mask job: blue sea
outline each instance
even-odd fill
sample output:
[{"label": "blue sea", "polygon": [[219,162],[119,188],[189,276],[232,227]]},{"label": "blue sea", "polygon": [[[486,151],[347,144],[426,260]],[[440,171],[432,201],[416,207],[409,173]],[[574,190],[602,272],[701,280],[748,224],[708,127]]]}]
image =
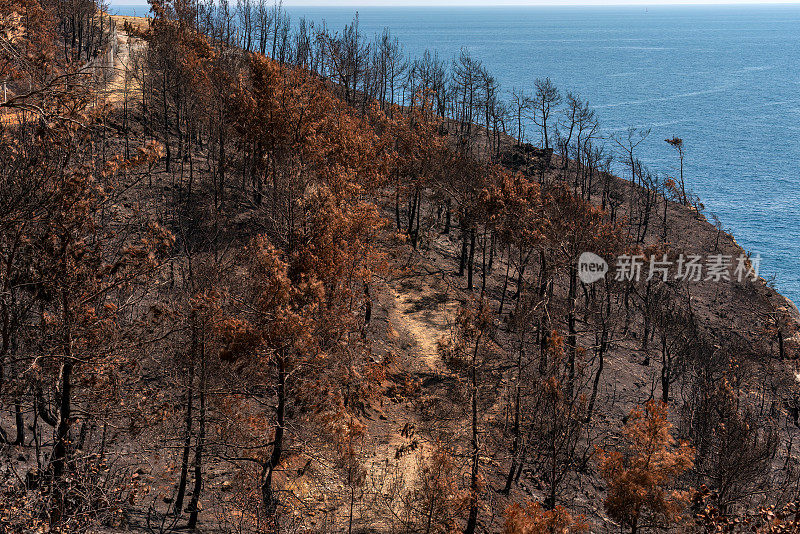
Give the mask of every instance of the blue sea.
[{"label": "blue sea", "polygon": [[[742,247],[762,256],[761,275],[774,278],[778,291],[800,304],[800,60],[800,6],[765,6],[531,7],[289,7],[291,18],[305,17],[318,23],[325,19],[330,30],[341,30],[358,12],[361,31],[370,37],[387,27],[399,38],[408,57],[420,56],[427,48],[445,58],[453,58],[463,46],[479,59],[509,93],[513,86],[531,91],[536,77],[550,77],[562,91],[572,91],[591,103],[598,115],[604,135],[624,135],[628,127],[652,128],[652,134],[640,148],[639,156],[654,172],[676,175],[678,158],[664,139],[675,136],[683,138],[686,149],[685,175],[689,186],[702,200],[708,213],[716,214]],[[117,6],[111,9],[123,14],[146,14],[146,7]],[[533,124],[527,130],[537,140]]]}]

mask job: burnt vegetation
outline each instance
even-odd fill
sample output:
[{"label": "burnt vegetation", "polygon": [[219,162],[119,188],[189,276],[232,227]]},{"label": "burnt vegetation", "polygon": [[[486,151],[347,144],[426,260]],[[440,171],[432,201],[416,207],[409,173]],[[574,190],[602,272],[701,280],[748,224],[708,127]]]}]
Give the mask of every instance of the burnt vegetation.
[{"label": "burnt vegetation", "polygon": [[678,155],[679,177],[660,176],[637,159],[646,130],[605,138],[590,103],[544,79],[507,92],[466,48],[455,58],[409,57],[388,30],[370,38],[359,30],[358,18],[341,30],[290,19],[281,6],[263,1],[152,0],[149,20],[112,17],[92,1],[0,0],[0,467],[0,527],[5,532],[244,532],[533,533],[618,531],[797,532],[800,471],[797,449],[800,406],[795,368],[797,320],[790,306],[761,279],[684,281],[670,277],[607,277],[590,285],[579,277],[578,257],[589,250],[612,262],[622,254],[673,259],[684,253],[743,254],[720,224],[710,225],[683,177],[684,141],[667,139]]}]

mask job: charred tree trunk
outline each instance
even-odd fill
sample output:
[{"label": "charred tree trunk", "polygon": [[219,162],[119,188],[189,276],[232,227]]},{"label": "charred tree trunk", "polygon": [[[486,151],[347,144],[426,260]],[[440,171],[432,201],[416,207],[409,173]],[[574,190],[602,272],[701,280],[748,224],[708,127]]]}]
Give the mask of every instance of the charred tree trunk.
[{"label": "charred tree trunk", "polygon": [[462,226],[462,244],[460,258],[458,276],[463,276],[465,271],[467,262],[468,244],[468,233],[466,229]]},{"label": "charred tree trunk", "polygon": [[576,325],[576,297],[578,280],[577,275],[577,269],[574,263],[570,267],[570,273],[568,303],[569,308],[567,317],[568,327],[567,347],[568,355],[569,377],[570,384],[567,386],[571,388],[574,380],[575,372],[575,362],[577,338]]},{"label": "charred tree trunk", "polygon": [[59,412],[54,445],[52,455],[52,472],[54,480],[60,481],[65,470],[67,454],[67,443],[71,420],[72,381],[71,381],[74,364],[72,352],[72,338],[69,300],[66,293],[62,293],[62,302],[64,322],[64,334],[62,344],[63,358],[59,376]]},{"label": "charred tree trunk", "polygon": [[16,435],[15,439],[14,444],[22,446],[25,442],[25,427],[23,414],[21,400],[17,399],[14,406],[15,412],[15,417]]},{"label": "charred tree trunk", "polygon": [[183,508],[187,484],[189,460],[191,445],[193,414],[193,386],[192,388],[193,377],[191,373],[186,390],[186,396],[185,431],[181,462],[181,469],[174,509],[175,515],[180,515]]},{"label": "charred tree trunk", "polygon": [[269,517],[275,515],[277,503],[272,486],[273,473],[280,461],[283,448],[285,417],[285,388],[286,376],[285,359],[283,355],[278,355],[277,360],[278,371],[277,392],[276,421],[274,428],[274,435],[271,454],[264,467],[263,481],[261,487],[262,501]]},{"label": "charred tree trunk", "polygon": [[472,290],[474,286],[473,283],[474,265],[474,261],[476,238],[476,231],[474,227],[470,231],[470,238],[469,255],[468,268],[467,277],[468,275],[467,288],[468,290]]},{"label": "charred tree trunk", "polygon": [[509,494],[517,467],[520,442],[521,422],[521,391],[523,351],[524,343],[524,337],[521,337],[517,361],[517,373],[515,387],[514,413],[513,432],[511,451],[511,464],[504,488],[501,493]]},{"label": "charred tree trunk", "polygon": [[191,530],[195,529],[197,523],[199,512],[199,500],[203,485],[203,473],[202,469],[203,463],[205,432],[206,405],[205,392],[205,369],[204,354],[201,353],[199,399],[199,410],[198,433],[194,461],[194,487],[189,506],[190,515],[188,521],[187,528]]},{"label": "charred tree trunk", "polygon": [[467,524],[463,534],[474,534],[477,525],[478,503],[478,495],[479,485],[478,481],[479,457],[478,432],[478,395],[477,362],[478,352],[482,336],[479,333],[472,356],[471,375],[471,461],[470,486],[469,513]]}]

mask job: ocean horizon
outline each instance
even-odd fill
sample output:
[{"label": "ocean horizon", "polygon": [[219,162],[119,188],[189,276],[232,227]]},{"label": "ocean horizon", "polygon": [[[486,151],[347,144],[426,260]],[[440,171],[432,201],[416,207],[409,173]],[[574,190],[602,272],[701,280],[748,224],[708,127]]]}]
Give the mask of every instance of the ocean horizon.
[{"label": "ocean horizon", "polygon": [[[295,6],[285,8],[295,22],[302,16],[335,32],[351,22],[357,12],[360,30],[368,40],[387,26],[399,40],[407,58],[419,57],[428,49],[447,61],[466,47],[498,81],[507,96],[514,87],[532,93],[535,78],[550,77],[562,91],[578,94],[595,108],[604,137],[623,134],[629,127],[650,128],[652,133],[637,153],[640,159],[661,176],[677,174],[677,154],[664,140],[675,136],[683,138],[686,152],[685,171],[687,186],[703,201],[708,219],[715,215],[745,250],[761,256],[761,275],[795,303],[800,302],[800,151],[797,140],[800,124],[800,5],[654,5],[650,6],[622,6],[374,7],[335,7]],[[117,6],[110,8],[114,14],[147,15],[147,6]],[[539,138],[532,124],[527,125],[528,141],[538,144]],[[616,166],[616,172],[625,178],[624,167]]]}]

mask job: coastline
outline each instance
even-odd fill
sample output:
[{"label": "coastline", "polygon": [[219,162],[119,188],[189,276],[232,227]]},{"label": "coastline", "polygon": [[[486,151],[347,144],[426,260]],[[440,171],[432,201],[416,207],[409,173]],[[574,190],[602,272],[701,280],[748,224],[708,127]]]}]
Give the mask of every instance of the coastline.
[{"label": "coastline", "polygon": [[[677,217],[678,221],[691,220],[695,223],[682,232],[671,232],[670,240],[678,250],[690,250],[694,249],[692,236],[703,235],[708,242],[712,238],[708,236],[719,234],[724,237],[726,251],[735,256],[746,253],[745,249],[738,244],[734,235],[726,230],[720,230],[709,221],[704,213],[674,202],[670,201],[671,220]],[[770,284],[763,276],[759,276],[759,280],[752,284],[770,305],[772,310],[758,310],[764,313],[772,313],[780,317],[780,322],[786,325],[786,330],[783,334],[787,345],[786,349],[795,352],[800,351],[800,309],[797,304]],[[130,23],[140,30],[146,29],[151,18],[143,16],[117,15],[110,15],[111,19],[118,24]],[[612,175],[621,190],[630,187],[641,187],[633,184],[628,179]],[[518,142],[512,137],[503,133],[504,142],[509,146]],[[476,133],[476,137],[480,142],[481,136]],[[476,132],[483,129],[477,127]],[[798,357],[796,353],[792,358]]]}]

